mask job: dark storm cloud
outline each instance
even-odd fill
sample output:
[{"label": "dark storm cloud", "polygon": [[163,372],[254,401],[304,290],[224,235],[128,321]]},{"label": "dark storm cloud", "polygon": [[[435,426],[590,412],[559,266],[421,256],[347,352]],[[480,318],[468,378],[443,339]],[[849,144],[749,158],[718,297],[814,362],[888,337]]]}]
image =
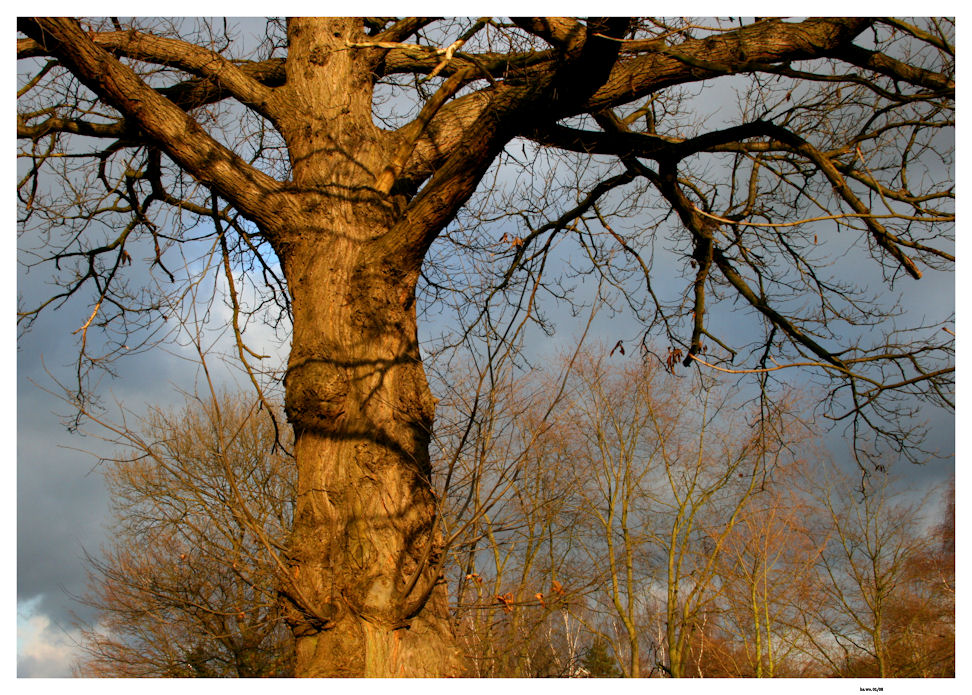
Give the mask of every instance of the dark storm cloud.
[{"label": "dark storm cloud", "polygon": [[[83,607],[72,598],[85,592],[85,551],[96,555],[104,543],[108,501],[97,457],[111,453],[112,447],[96,437],[69,432],[66,425],[73,413],[70,405],[47,391],[59,391],[54,379],[70,386],[78,349],[77,336],[71,333],[84,323],[91,310],[81,298],[57,310],[44,312],[28,332],[17,338],[17,602],[39,599],[34,612],[48,616],[57,626],[68,627],[72,612],[84,615]],[[179,365],[171,355],[159,350],[131,356],[116,364],[119,378],[101,377],[95,390],[108,406],[116,399],[140,410],[143,405],[172,402],[172,380],[177,379]],[[21,308],[35,305],[54,292],[44,267],[27,273],[20,269],[17,289]]]},{"label": "dark storm cloud", "polygon": [[18,531],[17,568],[18,602],[41,596],[38,609],[60,625],[68,621],[70,610],[77,608],[68,596],[84,592],[83,548],[95,553],[104,541],[103,523],[107,500],[100,474],[90,471],[94,462],[91,457],[68,451],[60,447],[79,444],[75,438],[57,432],[57,427],[49,425],[50,418],[40,411],[37,416],[37,426],[31,431],[20,431],[18,439],[18,500],[17,527]]}]

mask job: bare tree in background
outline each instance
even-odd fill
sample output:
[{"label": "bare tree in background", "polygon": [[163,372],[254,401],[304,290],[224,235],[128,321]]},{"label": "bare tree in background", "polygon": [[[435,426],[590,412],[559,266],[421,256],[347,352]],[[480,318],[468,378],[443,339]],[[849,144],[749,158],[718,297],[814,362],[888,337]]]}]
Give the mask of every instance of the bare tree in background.
[{"label": "bare tree in background", "polygon": [[[774,516],[785,514],[778,505],[793,476],[784,474],[807,435],[788,410],[792,404],[777,403],[774,414],[761,417],[757,409],[740,409],[726,383],[705,384],[671,377],[663,367],[636,357],[609,356],[603,346],[591,346],[575,355],[561,385],[559,375],[539,372],[507,382],[481,418],[466,463],[477,487],[458,497],[478,498],[479,490],[490,490],[489,505],[465,504],[482,515],[451,552],[457,576],[457,627],[479,676],[565,675],[578,672],[578,661],[614,659],[618,674],[630,677],[665,674],[680,677],[710,673],[712,647],[707,637],[725,629],[725,604],[746,604],[757,586],[763,591],[766,610],[792,597],[775,583],[731,581],[726,569],[747,531],[762,545],[771,535]],[[553,413],[545,410],[552,393],[561,393]],[[580,637],[580,649],[572,648],[572,623]],[[756,513],[763,505],[772,508],[769,514]]]},{"label": "bare tree in background", "polygon": [[[525,317],[549,329],[541,299],[571,300],[570,283],[596,273],[642,322],[635,337],[673,371],[683,366],[763,372],[766,382],[796,366],[811,369],[830,385],[821,413],[910,457],[920,457],[909,416],[926,403],[952,407],[952,334],[948,307],[921,325],[899,321],[896,292],[928,271],[951,268],[953,211],[954,27],[952,21],[857,18],[725,20],[518,18],[513,19],[339,18],[268,21],[256,43],[226,21],[20,19],[18,23],[21,263],[50,272],[59,286],[46,298],[23,298],[18,318],[25,329],[40,312],[82,300],[75,331],[80,349],[76,393],[83,399],[87,371],[166,337],[170,307],[209,271],[223,277],[229,311],[210,318],[227,326],[257,389],[267,387],[261,349],[246,344],[251,318],[274,306],[291,348],[284,381],[287,418],[294,430],[298,488],[282,596],[296,640],[296,674],[308,676],[452,675],[462,672],[441,575],[445,557],[428,451],[435,411],[417,339],[417,311],[455,306],[467,336],[497,335]],[[712,115],[691,92],[721,85],[738,101]],[[473,262],[492,271],[491,282],[468,284],[463,269]],[[518,171],[516,185],[506,189],[498,165]],[[730,309],[738,332],[720,328],[719,313]],[[862,271],[867,259],[876,272],[870,287]],[[197,263],[207,248],[219,263]]]},{"label": "bare tree in background", "polygon": [[[574,479],[570,461],[557,453],[557,437],[564,433],[555,412],[561,410],[565,380],[571,375],[573,359],[524,376],[507,361],[490,360],[484,372],[453,368],[453,386],[439,406],[443,422],[437,430],[436,451],[447,458],[440,468],[453,474],[451,484],[441,486],[444,501],[443,524],[450,541],[450,572],[455,600],[453,610],[460,642],[473,674],[478,677],[554,677],[567,675],[576,669],[581,653],[571,647],[579,626],[567,614],[571,576],[564,566],[575,536],[564,515]],[[483,394],[475,413],[469,412]]]},{"label": "bare tree in background", "polygon": [[279,609],[274,554],[282,551],[291,522],[296,474],[293,460],[275,447],[272,422],[248,396],[223,394],[206,398],[192,397],[184,408],[171,410],[154,409],[140,421],[116,430],[125,453],[102,463],[112,504],[111,540],[100,558],[90,558],[89,592],[81,601],[97,610],[93,623],[81,631],[84,654],[77,669],[81,676],[164,677],[253,677],[293,675],[293,639]]},{"label": "bare tree in background", "polygon": [[817,671],[808,668],[804,654],[810,646],[802,634],[800,617],[822,600],[811,582],[807,581],[818,561],[823,541],[808,531],[808,521],[814,517],[814,505],[801,495],[798,482],[816,463],[808,432],[804,437],[788,436],[785,445],[801,454],[785,466],[777,467],[761,494],[753,497],[727,538],[724,551],[718,559],[716,573],[719,586],[718,613],[707,635],[703,670],[707,677],[790,677],[818,675]]},{"label": "bare tree in background", "polygon": [[905,573],[905,581],[900,585],[890,612],[888,629],[896,638],[892,640],[892,655],[898,674],[903,677],[955,677],[956,670],[955,649],[955,483],[953,477],[942,498],[944,505],[939,522],[924,534],[924,543],[918,552],[909,558]]},{"label": "bare tree in background", "polygon": [[[450,550],[457,632],[477,677],[574,676],[590,665],[599,675],[694,677],[878,677],[883,660],[885,677],[948,676],[954,665],[954,510],[946,504],[943,521],[924,531],[918,522],[934,505],[902,502],[904,492],[888,487],[886,476],[871,474],[864,497],[823,449],[820,433],[800,417],[806,399],[801,395],[742,409],[727,380],[698,385],[635,357],[608,356],[605,347],[593,345],[574,356],[562,385],[558,374],[499,377],[502,388],[492,389],[458,468],[470,481],[453,489],[450,510],[463,509],[477,517]],[[462,518],[447,512],[444,525],[454,530]],[[561,394],[552,413],[545,408],[552,392]]]},{"label": "bare tree in background", "polygon": [[808,607],[813,620],[810,628],[817,634],[817,657],[826,663],[833,675],[852,677],[879,677],[954,676],[954,590],[940,532],[949,522],[927,534],[921,528],[923,508],[927,508],[927,499],[917,500],[895,485],[889,475],[874,476],[860,495],[846,495],[847,478],[836,469],[816,472],[809,494],[816,500],[820,513],[820,526],[812,531],[816,537],[828,539],[816,565],[816,584],[820,599]]}]

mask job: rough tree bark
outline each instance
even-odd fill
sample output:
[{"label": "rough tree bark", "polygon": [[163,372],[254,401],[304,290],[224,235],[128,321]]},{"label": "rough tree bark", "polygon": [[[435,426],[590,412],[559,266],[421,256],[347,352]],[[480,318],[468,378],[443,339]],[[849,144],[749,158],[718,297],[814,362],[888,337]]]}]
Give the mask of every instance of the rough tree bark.
[{"label": "rough tree bark", "polygon": [[297,641],[297,670],[305,675],[438,675],[455,672],[455,657],[442,659],[452,651],[445,590],[434,571],[442,543],[436,530],[428,447],[434,408],[419,356],[413,297],[418,272],[384,256],[366,241],[387,228],[379,204],[359,204],[349,217],[330,215],[297,232],[282,257],[293,300],[293,342],[285,384],[287,413],[295,432],[299,478],[291,557],[295,581],[318,615],[304,616],[297,601],[291,614]]},{"label": "rough tree bark", "polygon": [[284,243],[281,255],[293,300],[293,343],[285,382],[287,415],[295,430],[299,478],[291,557],[296,582],[318,616],[304,616],[296,603],[292,621],[297,637],[297,669],[305,675],[440,675],[456,672],[445,592],[434,570],[442,544],[436,529],[428,449],[434,409],[420,359],[413,298],[418,269],[384,254],[373,240],[388,229],[387,213],[379,202],[359,202],[339,214],[319,215]]},{"label": "rough tree bark", "polygon": [[[294,184],[317,193],[293,217],[289,227],[271,233],[292,296],[293,338],[285,385],[287,415],[295,430],[299,478],[291,557],[299,599],[292,601],[291,619],[297,638],[297,672],[308,676],[443,676],[463,673],[451,626],[439,561],[442,550],[432,489],[428,446],[435,410],[419,355],[414,303],[416,286],[426,246],[472,191],[498,149],[509,137],[509,118],[556,87],[556,77],[493,97],[491,113],[477,120],[469,157],[442,166],[409,215],[403,214],[404,200],[389,190],[409,153],[408,135],[386,135],[372,124],[372,65],[346,46],[366,40],[361,24],[352,19],[290,20],[286,87],[274,95],[286,106],[274,108],[290,152]],[[610,60],[585,66],[592,89],[605,77]],[[616,56],[617,48],[602,40],[600,49]]]},{"label": "rough tree bark", "polygon": [[295,431],[299,481],[290,559],[298,599],[290,595],[290,622],[297,638],[297,673],[307,676],[439,676],[461,673],[450,625],[446,593],[437,570],[442,541],[437,529],[428,447],[434,408],[419,354],[414,299],[421,257],[401,255],[387,240],[402,212],[390,197],[374,191],[375,178],[389,158],[389,141],[372,122],[371,77],[368,64],[346,49],[347,42],[365,40],[359,22],[338,20],[292,20],[288,26],[289,50],[287,87],[276,96],[285,103],[279,125],[289,147],[295,185],[320,194],[272,234],[292,298],[293,339],[285,382],[287,415]]}]

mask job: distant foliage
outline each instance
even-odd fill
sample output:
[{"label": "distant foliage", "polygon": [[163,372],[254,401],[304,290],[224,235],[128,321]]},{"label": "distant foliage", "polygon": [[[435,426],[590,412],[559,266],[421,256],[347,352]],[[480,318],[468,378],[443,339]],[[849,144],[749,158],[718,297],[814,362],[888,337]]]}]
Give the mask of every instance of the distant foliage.
[{"label": "distant foliage", "polygon": [[623,675],[621,671],[618,667],[616,658],[611,654],[609,649],[605,642],[596,638],[586,652],[582,663],[583,667],[590,676],[594,678],[619,678]]},{"label": "distant foliage", "polygon": [[99,557],[90,557],[89,591],[83,602],[97,610],[96,621],[83,629],[85,655],[76,669],[81,676],[164,677],[252,677],[293,675],[293,639],[279,612],[275,568],[267,547],[281,547],[291,524],[295,480],[293,460],[275,446],[273,425],[265,413],[239,395],[225,395],[209,400],[194,400],[178,411],[153,410],[138,429],[125,432],[126,450],[116,459],[104,462],[106,483],[112,498],[113,517],[112,540]]}]

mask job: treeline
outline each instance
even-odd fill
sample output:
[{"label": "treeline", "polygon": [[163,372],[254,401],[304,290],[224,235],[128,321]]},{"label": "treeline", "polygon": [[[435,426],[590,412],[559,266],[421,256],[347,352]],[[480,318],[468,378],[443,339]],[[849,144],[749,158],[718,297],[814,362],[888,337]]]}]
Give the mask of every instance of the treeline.
[{"label": "treeline", "polygon": [[[801,412],[799,394],[778,394],[741,407],[726,384],[672,375],[659,366],[602,352],[582,354],[561,372],[567,377],[454,371],[455,387],[437,406],[435,483],[442,499],[439,517],[450,551],[439,560],[450,589],[455,629],[465,652],[470,677],[929,677],[954,675],[954,489],[938,490],[921,500],[896,486],[886,471],[852,475],[830,460]],[[107,481],[115,502],[113,543],[92,565],[88,604],[97,610],[97,623],[87,626],[79,676],[292,676],[293,643],[275,596],[286,589],[286,544],[295,487],[293,460],[275,442],[270,418],[239,396],[220,396],[191,403],[184,412],[153,412],[138,429],[125,428],[126,452],[107,464]]]},{"label": "treeline", "polygon": [[[510,377],[477,417],[476,434],[464,448],[464,494],[451,494],[449,500],[473,500],[447,513],[455,534],[453,574],[458,628],[476,676],[862,677],[927,677],[954,675],[954,510],[952,489],[919,500],[894,485],[887,473],[850,474],[833,463],[819,445],[816,432],[802,420],[798,393],[740,409],[725,386],[670,376],[664,368],[587,355],[575,362],[565,385]],[[929,527],[928,513],[942,517]]]}]

